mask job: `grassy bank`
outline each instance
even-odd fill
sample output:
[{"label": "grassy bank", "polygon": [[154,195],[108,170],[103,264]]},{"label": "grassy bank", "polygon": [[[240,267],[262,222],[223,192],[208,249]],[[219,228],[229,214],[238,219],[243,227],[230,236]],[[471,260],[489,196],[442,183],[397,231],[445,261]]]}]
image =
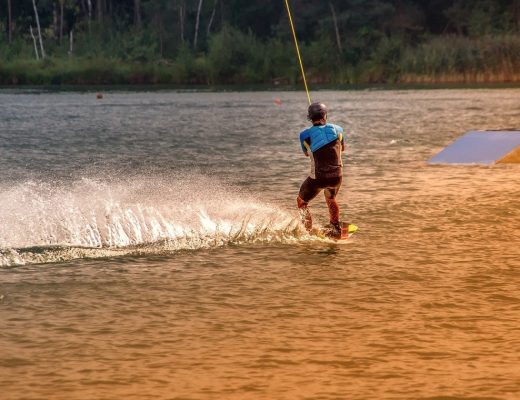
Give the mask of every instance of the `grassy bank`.
[{"label": "grassy bank", "polygon": [[115,59],[49,58],[43,61],[29,60],[17,60],[6,63],[0,63],[0,84],[5,85],[108,85],[131,84],[175,84],[186,83],[184,73],[176,66],[154,64],[130,63]]},{"label": "grassy bank", "polygon": [[[294,85],[300,82],[299,70],[291,43],[284,43],[277,39],[261,41],[250,35],[231,29],[225,29],[211,38],[208,49],[196,53],[188,49],[182,49],[174,60],[151,56],[144,60],[137,57],[132,58],[99,52],[95,58],[81,54],[70,56],[58,53],[43,60],[30,59],[30,52],[20,52],[21,57],[13,56],[0,61],[0,85],[117,85],[121,84],[176,85],[196,84],[201,85],[238,84],[275,84]],[[398,38],[385,38],[370,52],[364,53],[345,52],[339,55],[330,41],[316,42],[303,45],[303,52],[309,81],[314,84],[416,83],[520,83],[520,35],[504,35],[493,37],[470,38],[454,36],[434,37],[415,46],[405,43]]]},{"label": "grassy bank", "polygon": [[520,36],[487,37],[475,39],[454,36],[442,38],[436,38],[413,49],[407,49],[402,53],[401,62],[402,67],[399,76],[399,82],[428,83],[432,82],[439,83],[487,83],[520,82]]}]

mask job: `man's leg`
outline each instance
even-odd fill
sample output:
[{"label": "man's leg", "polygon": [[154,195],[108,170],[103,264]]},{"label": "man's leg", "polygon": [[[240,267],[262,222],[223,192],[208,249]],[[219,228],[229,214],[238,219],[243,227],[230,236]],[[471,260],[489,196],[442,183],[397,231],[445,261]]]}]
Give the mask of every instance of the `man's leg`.
[{"label": "man's leg", "polygon": [[328,206],[330,223],[335,226],[339,228],[339,214],[340,216],[339,206],[336,200],[337,194],[341,185],[342,178],[340,177],[331,182],[331,186],[328,186],[324,191],[325,198],[327,206]]},{"label": "man's leg", "polygon": [[304,225],[306,229],[306,230],[310,232],[312,228],[312,217],[310,211],[308,207],[308,202],[306,202],[298,195],[297,199],[297,203],[300,213],[301,220]]},{"label": "man's leg", "polygon": [[318,195],[321,189],[317,187],[316,180],[309,177],[302,183],[297,199],[297,205],[300,211],[301,218],[306,230],[310,232],[312,228],[312,217],[308,205],[311,200]]},{"label": "man's leg", "polygon": [[326,202],[328,207],[329,213],[329,218],[331,225],[335,225],[339,224],[339,206],[337,202],[335,197],[333,198],[326,198]]}]

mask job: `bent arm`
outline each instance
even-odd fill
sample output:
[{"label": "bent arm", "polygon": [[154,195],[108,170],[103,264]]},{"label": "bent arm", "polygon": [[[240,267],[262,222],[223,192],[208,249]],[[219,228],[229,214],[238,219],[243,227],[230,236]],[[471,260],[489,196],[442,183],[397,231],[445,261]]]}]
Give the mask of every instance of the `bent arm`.
[{"label": "bent arm", "polygon": [[341,144],[341,151],[344,152],[345,152],[345,134],[344,129],[338,126],[338,138]]},{"label": "bent arm", "polygon": [[306,130],[300,134],[300,143],[303,153],[308,157],[311,150],[310,147],[310,137]]}]

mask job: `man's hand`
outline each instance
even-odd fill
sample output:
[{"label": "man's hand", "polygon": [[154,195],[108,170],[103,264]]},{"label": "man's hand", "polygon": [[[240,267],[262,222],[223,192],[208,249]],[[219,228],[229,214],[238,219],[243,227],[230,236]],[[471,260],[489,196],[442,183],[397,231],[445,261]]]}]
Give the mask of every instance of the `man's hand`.
[{"label": "man's hand", "polygon": [[309,155],[308,151],[304,151],[306,152],[304,153],[306,157],[309,157]]}]

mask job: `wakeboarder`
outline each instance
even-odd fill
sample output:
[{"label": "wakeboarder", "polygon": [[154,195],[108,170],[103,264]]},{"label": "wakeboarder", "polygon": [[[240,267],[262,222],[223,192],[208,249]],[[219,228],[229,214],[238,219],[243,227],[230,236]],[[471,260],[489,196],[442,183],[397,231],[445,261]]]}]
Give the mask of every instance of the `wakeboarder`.
[{"label": "wakeboarder", "polygon": [[299,137],[302,150],[306,157],[310,157],[311,163],[311,170],[309,175],[301,185],[297,199],[297,203],[303,223],[308,232],[312,233],[312,218],[309,208],[309,202],[313,199],[323,190],[329,212],[330,230],[330,236],[337,238],[341,237],[341,226],[339,218],[340,212],[336,198],[342,182],[342,165],[341,153],[345,150],[344,137],[344,129],[338,125],[327,123],[327,108],[323,103],[315,102],[308,107],[307,119],[312,122],[312,126],[301,132]]}]

